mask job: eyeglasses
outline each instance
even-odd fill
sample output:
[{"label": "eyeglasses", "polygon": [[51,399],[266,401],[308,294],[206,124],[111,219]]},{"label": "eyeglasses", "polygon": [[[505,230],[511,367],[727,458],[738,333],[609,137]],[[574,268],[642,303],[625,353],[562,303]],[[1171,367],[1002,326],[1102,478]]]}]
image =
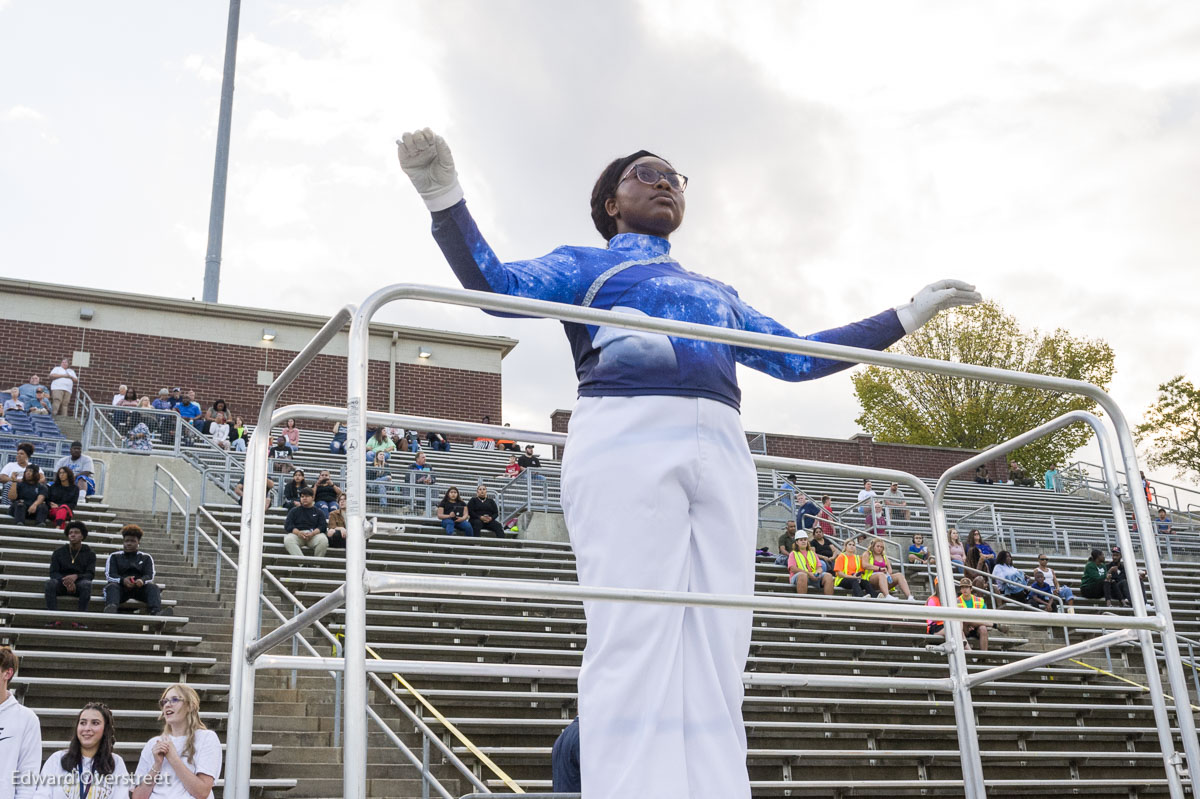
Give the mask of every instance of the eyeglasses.
[{"label": "eyeglasses", "polygon": [[1039,563],[1040,562],[1044,562],[1048,561],[1048,558],[1047,558],[1041,557],[1043,558],[1038,558]]},{"label": "eyeglasses", "polygon": [[164,699],[159,702],[160,707],[174,706],[183,702],[182,698],[176,697],[169,697]]},{"label": "eyeglasses", "polygon": [[671,188],[681,193],[685,192],[688,181],[688,177],[676,172],[664,172],[645,164],[634,164],[625,174],[618,183],[623,182],[633,174],[641,182],[648,185],[655,185],[660,179],[664,179]]}]

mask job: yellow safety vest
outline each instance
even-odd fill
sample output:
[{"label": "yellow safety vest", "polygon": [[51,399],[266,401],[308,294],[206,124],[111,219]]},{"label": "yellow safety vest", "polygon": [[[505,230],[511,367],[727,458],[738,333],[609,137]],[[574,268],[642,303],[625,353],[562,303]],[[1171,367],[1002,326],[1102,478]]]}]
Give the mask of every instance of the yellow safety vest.
[{"label": "yellow safety vest", "polygon": [[970,603],[966,602],[963,595],[959,595],[957,605],[962,608],[981,609],[986,609],[986,603],[983,598],[972,595]]},{"label": "yellow safety vest", "polygon": [[790,566],[794,566],[795,570],[814,574],[819,571],[819,558],[810,548],[804,556],[804,560],[801,562],[801,553],[795,550],[788,554],[791,559]]}]

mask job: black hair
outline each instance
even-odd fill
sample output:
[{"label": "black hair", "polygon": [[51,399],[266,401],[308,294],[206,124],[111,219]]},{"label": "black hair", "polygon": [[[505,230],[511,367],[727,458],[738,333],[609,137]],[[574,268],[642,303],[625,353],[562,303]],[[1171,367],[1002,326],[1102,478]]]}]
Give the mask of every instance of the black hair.
[{"label": "black hair", "polygon": [[1090,560],[1095,561],[1104,559],[1104,553],[1099,548],[1094,548],[1090,554]]},{"label": "black hair", "polygon": [[1010,553],[1006,550],[1002,550],[997,555],[996,560],[997,564],[1004,565],[1012,565],[1012,558]]},{"label": "black hair", "polygon": [[615,159],[606,166],[595,183],[590,197],[591,215],[594,225],[603,238],[607,241],[617,234],[616,220],[609,215],[605,207],[606,202],[615,195],[618,184],[630,164],[644,157],[652,157],[667,160],[647,150],[640,150],[629,155]]},{"label": "black hair", "polygon": [[[31,462],[26,465],[21,481],[23,482],[36,484],[40,482],[41,474],[40,467],[36,464]],[[32,479],[29,479],[30,475],[32,471]]]},{"label": "black hair", "polygon": [[104,720],[104,731],[93,760],[92,769],[97,775],[107,776],[112,774],[115,766],[113,753],[115,738],[115,729],[112,713],[105,704],[98,702],[88,702],[81,710],[77,717],[74,731],[68,748],[61,760],[61,766],[64,771],[70,771],[79,766],[82,760],[82,747],[78,737],[78,726],[83,713],[88,710],[97,710]]},{"label": "black hair", "polygon": [[300,497],[315,497],[315,492],[310,488],[305,487],[300,492]]},{"label": "black hair", "polygon": [[59,477],[62,472],[66,472],[67,476],[67,486],[71,486],[75,485],[76,479],[73,470],[68,466],[63,466],[55,471],[54,483],[59,485]]},{"label": "black hair", "polygon": [[64,537],[73,529],[79,529],[82,534],[82,538],[86,540],[88,536],[88,529],[85,523],[81,520],[76,519],[68,522],[67,523],[64,529]]},{"label": "black hair", "polygon": [[18,444],[17,449],[19,451],[23,451],[28,457],[32,457],[35,450],[33,444],[29,442],[22,442]]}]

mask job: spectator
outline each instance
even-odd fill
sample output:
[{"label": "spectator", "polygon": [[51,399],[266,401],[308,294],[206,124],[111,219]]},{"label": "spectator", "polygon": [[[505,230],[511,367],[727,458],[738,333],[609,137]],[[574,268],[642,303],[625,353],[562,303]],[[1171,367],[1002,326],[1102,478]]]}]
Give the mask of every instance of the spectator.
[{"label": "spectator", "polygon": [[[243,500],[245,483],[245,473],[241,477],[234,488],[235,502],[240,506]],[[266,495],[268,499],[268,507],[270,500],[270,496],[276,484],[267,476],[266,483]]]},{"label": "spectator", "polygon": [[58,527],[63,530],[67,522],[72,519],[77,505],[80,492],[73,473],[69,466],[63,466],[56,469],[54,481],[47,488],[48,519]]},{"label": "spectator", "polygon": [[129,430],[124,439],[124,448],[143,454],[149,454],[153,449],[153,439],[151,431],[145,420],[138,418]]},{"label": "spectator", "polygon": [[49,510],[47,502],[48,487],[44,484],[38,465],[29,463],[20,479],[10,480],[8,486],[8,497],[10,504],[10,512],[15,524],[36,525],[43,525],[47,522]]},{"label": "spectator", "polygon": [[797,527],[796,522],[789,519],[785,526],[785,530],[780,535],[777,542],[777,555],[775,561],[776,565],[783,566],[788,565],[790,556],[794,549],[797,536]]},{"label": "spectator", "polygon": [[1045,471],[1044,476],[1044,490],[1058,493],[1062,493],[1062,478],[1060,472],[1055,466]]},{"label": "spectator", "polygon": [[882,503],[878,501],[874,501],[866,506],[866,528],[869,533],[876,536],[881,536],[888,535],[886,514]]},{"label": "spectator", "polygon": [[367,456],[367,461],[377,467],[383,467],[389,461],[391,453],[395,451],[395,444],[386,434],[385,429],[381,427],[376,430],[366,442]]},{"label": "spectator", "polygon": [[156,397],[152,403],[152,407],[157,410],[166,411],[173,410],[173,405],[171,400],[170,391],[165,387],[160,389]]},{"label": "spectator", "polygon": [[1022,465],[1015,461],[1010,462],[1009,475],[1014,485],[1024,487],[1034,487],[1035,483],[1034,478],[1030,477]]},{"label": "spectator", "polygon": [[541,469],[542,467],[539,456],[534,453],[534,448],[532,444],[524,446],[524,454],[518,458],[518,463],[522,469]]},{"label": "spectator", "polygon": [[885,542],[877,537],[869,546],[865,558],[866,566],[864,575],[868,582],[872,586],[887,599],[895,599],[891,594],[892,587],[899,588],[904,595],[906,600],[912,600],[913,596],[908,586],[906,578],[902,573],[893,570],[885,554]]},{"label": "spectator", "polygon": [[284,546],[288,553],[298,557],[302,556],[302,547],[311,548],[317,557],[323,557],[328,549],[327,522],[324,514],[314,507],[314,491],[306,487],[300,491],[300,505],[289,510],[285,522]]},{"label": "spectator", "polygon": [[827,596],[832,596],[834,591],[834,576],[826,571],[823,560],[811,549],[808,536],[801,531],[796,537],[793,550],[788,556],[789,582],[795,585],[797,593],[801,595],[806,594],[811,581]]},{"label": "spectator", "polygon": [[1106,567],[1105,580],[1111,584],[1111,593],[1114,599],[1127,607],[1131,605],[1131,597],[1130,590],[1120,548],[1114,545],[1111,550],[1111,560]]},{"label": "spectator", "polygon": [[51,379],[50,388],[53,412],[55,416],[66,415],[70,410],[70,403],[72,394],[79,380],[77,373],[71,367],[70,358],[63,358],[58,366],[54,367],[48,375]]},{"label": "spectator", "polygon": [[847,538],[842,552],[836,557],[834,567],[835,587],[849,589],[854,597],[861,597],[868,592],[874,593],[874,589],[867,580],[862,577],[863,571],[862,559],[856,554],[856,546],[853,538]]},{"label": "spectator", "polygon": [[579,715],[560,734],[553,745],[551,754],[552,766],[552,791],[556,793],[578,793],[582,791],[579,752]]},{"label": "spectator", "polygon": [[250,437],[250,432],[244,423],[243,418],[238,415],[230,429],[230,446],[235,451],[244,453],[248,445]]},{"label": "spectator", "polygon": [[478,535],[469,523],[466,505],[461,499],[457,487],[450,486],[436,508],[436,514],[447,535],[455,535],[457,530],[469,536]]},{"label": "spectator", "polygon": [[496,537],[501,538],[505,537],[504,529],[498,519],[500,512],[496,501],[488,496],[487,486],[481,483],[477,486],[476,495],[470,499],[467,505],[469,520],[474,536],[480,536],[482,530],[486,529]]},{"label": "spectator", "polygon": [[988,585],[988,576],[990,571],[980,549],[976,546],[972,546],[968,549],[964,569],[965,575],[971,578],[976,588],[980,590],[986,590]]},{"label": "spectator", "polygon": [[795,511],[798,478],[794,473],[787,475],[785,479],[781,482],[777,490],[777,496],[781,505],[785,507],[790,511]]},{"label": "spectator", "polygon": [[[288,446],[286,436],[281,434],[274,438],[272,446],[269,451],[270,458],[277,460],[291,461],[292,449]],[[285,471],[279,467],[278,471]]]},{"label": "spectator", "polygon": [[44,387],[38,386],[35,391],[34,397],[26,403],[26,412],[31,414],[48,415],[52,415],[52,405]]},{"label": "spectator", "polygon": [[[505,439],[496,439],[497,448],[504,451],[520,452],[515,440]],[[511,428],[511,423],[503,423],[505,428]]]},{"label": "spectator", "polygon": [[40,723],[33,711],[22,705],[9,690],[9,684],[15,677],[19,667],[19,658],[8,646],[0,646],[0,730],[4,730],[0,738],[0,794],[3,799],[28,799],[35,795],[35,791],[27,784],[37,777],[41,760],[42,742]]},{"label": "spectator", "polygon": [[[143,532],[139,526],[130,524],[122,527],[123,550],[108,555],[105,568],[106,585],[104,591],[105,604],[104,613],[116,613],[120,604],[130,599],[145,602],[149,615],[159,615],[164,613],[161,603],[160,588],[154,583],[155,571],[153,557],[139,550]],[[168,608],[164,615],[172,615]]]},{"label": "spectator", "polygon": [[1085,598],[1094,599],[1104,598],[1106,606],[1112,607],[1112,584],[1106,577],[1104,567],[1104,553],[1099,549],[1093,549],[1083,571],[1080,584],[1081,593]]},{"label": "spectator", "polygon": [[1155,522],[1157,534],[1164,535],[1173,533],[1172,520],[1168,515],[1166,509],[1160,508],[1157,514],[1157,518]]},{"label": "spectator", "polygon": [[117,392],[113,396],[110,404],[114,406],[119,406],[120,404],[125,398],[129,390],[128,386],[122,383],[119,387]]},{"label": "spectator", "polygon": [[409,470],[414,473],[412,477],[413,483],[431,485],[436,481],[431,469],[426,462],[426,457],[424,452],[420,452],[416,456],[413,462],[409,465]]},{"label": "spectator", "polygon": [[810,548],[824,561],[826,571],[833,573],[834,569],[836,551],[831,540],[826,537],[826,531],[822,526],[818,526],[812,531],[812,535],[810,541]]},{"label": "spectator", "polygon": [[6,413],[11,410],[24,411],[26,405],[19,399],[19,387],[14,387],[9,390],[10,398],[4,401],[3,410]]},{"label": "spectator", "polygon": [[115,732],[112,714],[107,706],[99,702],[88,702],[78,714],[69,746],[50,755],[41,769],[41,785],[36,795],[43,799],[76,799],[93,796],[100,798],[129,796],[129,776],[123,758],[114,755]]},{"label": "spectator", "polygon": [[[1068,608],[1069,613],[1074,613],[1074,598],[1072,590],[1068,587],[1060,584],[1053,570],[1048,563],[1048,556],[1044,554],[1039,554],[1037,560],[1037,566],[1034,571],[1034,579],[1032,587],[1038,591],[1057,596]],[[1034,593],[1031,598],[1034,605],[1049,610],[1053,600],[1049,597]]]},{"label": "spectator", "polygon": [[328,470],[322,470],[313,488],[314,492],[314,506],[328,518],[331,512],[339,507],[339,500],[344,491],[333,481]]},{"label": "spectator", "polygon": [[212,785],[220,775],[222,763],[221,745],[217,735],[206,728],[199,715],[199,698],[193,687],[180,683],[167,688],[160,697],[159,706],[164,723],[162,734],[148,741],[143,748],[136,771],[131,799],[212,799]]},{"label": "spectator", "polygon": [[222,399],[218,399],[214,401],[205,415],[208,421],[215,422],[218,415],[223,415],[227,421],[233,417],[229,410],[226,401]]},{"label": "spectator", "polygon": [[996,552],[983,539],[981,533],[977,528],[970,531],[966,544],[967,547],[978,547],[983,565],[982,570],[991,572],[996,559]]},{"label": "spectator", "polygon": [[[927,635],[945,637],[944,620],[940,619],[926,619],[927,631]],[[937,593],[937,577],[934,580],[934,590],[924,604],[931,608],[941,608],[941,603]]]},{"label": "spectator", "polygon": [[114,405],[121,407],[138,407],[139,403],[139,399],[135,389],[131,388],[127,388],[126,392],[122,398],[114,402]]},{"label": "spectator", "polygon": [[934,563],[934,559],[928,548],[924,543],[924,536],[920,532],[912,535],[910,547],[908,549],[908,563],[927,565]]},{"label": "spectator", "polygon": [[956,528],[950,527],[948,531],[948,548],[952,564],[956,565],[956,572],[961,573],[966,561],[966,554],[964,546],[959,537],[959,534]]},{"label": "spectator", "polygon": [[504,472],[506,477],[510,479],[519,476],[522,471],[521,467],[516,456],[510,456],[508,462],[505,466]]},{"label": "spectator", "polygon": [[1156,500],[1155,493],[1148,478],[1145,475],[1144,471],[1140,471],[1139,475],[1147,503],[1151,505],[1155,504]]},{"label": "spectator", "polygon": [[[965,576],[959,583],[960,593],[957,603],[960,608],[966,608],[983,610],[987,609],[986,601],[981,597],[974,595],[974,587],[972,581]],[[988,624],[964,622],[963,627],[967,639],[966,647],[971,649],[970,638],[978,639],[980,651],[988,651]]]},{"label": "spectator", "polygon": [[883,502],[885,507],[891,515],[891,519],[902,519],[906,521],[910,520],[910,513],[907,507],[906,496],[898,483],[892,482],[888,490],[883,493]]},{"label": "spectator", "polygon": [[10,434],[13,432],[13,428],[10,422],[5,418],[3,410],[0,408],[0,433]]},{"label": "spectator", "polygon": [[[65,533],[68,543],[56,549],[52,555],[49,571],[49,578],[45,585],[45,602],[47,610],[57,610],[57,597],[63,594],[77,596],[79,612],[86,612],[90,598],[95,569],[96,556],[84,542],[88,534],[87,526],[82,520],[72,520],[66,524]],[[79,623],[72,623],[72,627],[79,627]]]},{"label": "spectator", "polygon": [[[224,412],[218,411],[209,426],[208,433],[214,444],[223,450],[228,451],[231,446],[230,442],[232,432],[226,416]],[[224,405],[223,400],[220,404]]]},{"label": "spectator", "polygon": [[196,421],[200,419],[202,414],[201,406],[195,401],[195,392],[189,389],[184,400],[176,404],[175,411],[187,422],[191,423],[195,426]]},{"label": "spectator", "polygon": [[821,510],[818,517],[816,528],[822,532],[824,536],[832,536],[834,531],[833,529],[834,517],[830,495],[823,495],[821,499]]},{"label": "spectator", "polygon": [[434,450],[438,451],[449,452],[452,447],[442,432],[429,431],[426,435],[426,440],[429,447]]},{"label": "spectator", "polygon": [[979,465],[975,471],[974,482],[978,484],[991,484],[995,481],[989,476],[987,468],[985,465]]},{"label": "spectator", "polygon": [[332,454],[346,455],[346,440],[348,433],[348,428],[346,424],[340,421],[334,423],[332,429],[333,437],[328,448]]},{"label": "spectator", "polygon": [[340,492],[337,502],[337,506],[329,513],[327,520],[327,534],[330,548],[345,549],[347,526],[345,516],[345,509],[347,498],[346,492]]},{"label": "spectator", "polygon": [[873,506],[877,495],[873,490],[871,481],[868,479],[863,481],[863,489],[858,492],[857,503],[860,513],[867,513]]},{"label": "spectator", "polygon": [[285,486],[283,503],[284,507],[291,509],[301,506],[301,494],[304,490],[309,488],[305,478],[305,473],[303,469],[297,468],[292,472],[291,479]]},{"label": "spectator", "polygon": [[407,446],[408,451],[412,453],[419,452],[421,449],[419,432],[415,430],[408,430],[406,434]]},{"label": "spectator", "polygon": [[[19,482],[23,479],[26,469],[31,463],[31,459],[35,451],[33,445],[28,442],[20,442],[15,453],[15,460],[4,465],[0,470],[0,484],[9,484]],[[6,485],[2,493],[6,504],[8,501],[8,485]]]},{"label": "spectator", "polygon": [[293,453],[299,451],[300,441],[300,432],[293,417],[285,420],[285,424],[281,432],[286,440],[286,444]]},{"label": "spectator", "polygon": [[997,556],[993,570],[993,576],[999,580],[997,587],[999,591],[1005,598],[1022,603],[1029,603],[1028,579],[1025,574],[1016,568],[1013,564],[1011,553],[1003,549]]},{"label": "spectator", "polygon": [[81,498],[85,496],[91,496],[95,494],[94,465],[92,458],[82,453],[82,443],[78,441],[73,441],[70,446],[69,455],[61,457],[55,464],[55,468],[69,467],[75,476],[77,486],[80,488]]},{"label": "spectator", "polygon": [[38,375],[33,375],[28,382],[19,386],[18,391],[19,398],[28,411],[36,396],[36,392],[38,388],[45,388],[40,384],[40,379]]},{"label": "spectator", "polygon": [[812,529],[820,515],[822,510],[820,506],[815,502],[803,491],[797,491],[797,502],[804,501],[796,508],[796,515],[797,523],[800,529],[807,531]]},{"label": "spectator", "polygon": [[[496,440],[485,435],[474,438],[474,448],[479,449],[492,450],[496,448]],[[491,425],[490,416],[484,415],[482,419],[482,424],[487,425]]]},{"label": "spectator", "polygon": [[170,406],[172,410],[177,410],[178,406],[185,403],[187,401],[181,394],[181,388],[177,386],[172,388],[169,399]]}]

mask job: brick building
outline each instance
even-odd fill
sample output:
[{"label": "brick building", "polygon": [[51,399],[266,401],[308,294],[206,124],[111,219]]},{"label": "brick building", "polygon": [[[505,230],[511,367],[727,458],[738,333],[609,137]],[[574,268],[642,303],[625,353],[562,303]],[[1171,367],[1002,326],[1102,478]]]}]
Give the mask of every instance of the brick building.
[{"label": "brick building", "polygon": [[[72,358],[83,388],[95,401],[106,405],[122,383],[153,399],[160,387],[194,389],[203,408],[220,398],[248,422],[255,422],[265,389],[328,319],[310,315],[0,278],[0,333],[6,345],[0,348],[0,388],[22,383],[35,373],[48,385],[48,371],[64,357]],[[488,414],[495,423],[501,423],[501,360],[518,343],[511,338],[471,335],[382,324],[371,324],[368,409],[476,421]],[[348,328],[334,338],[283,395],[281,404],[304,403],[344,406]]]}]

